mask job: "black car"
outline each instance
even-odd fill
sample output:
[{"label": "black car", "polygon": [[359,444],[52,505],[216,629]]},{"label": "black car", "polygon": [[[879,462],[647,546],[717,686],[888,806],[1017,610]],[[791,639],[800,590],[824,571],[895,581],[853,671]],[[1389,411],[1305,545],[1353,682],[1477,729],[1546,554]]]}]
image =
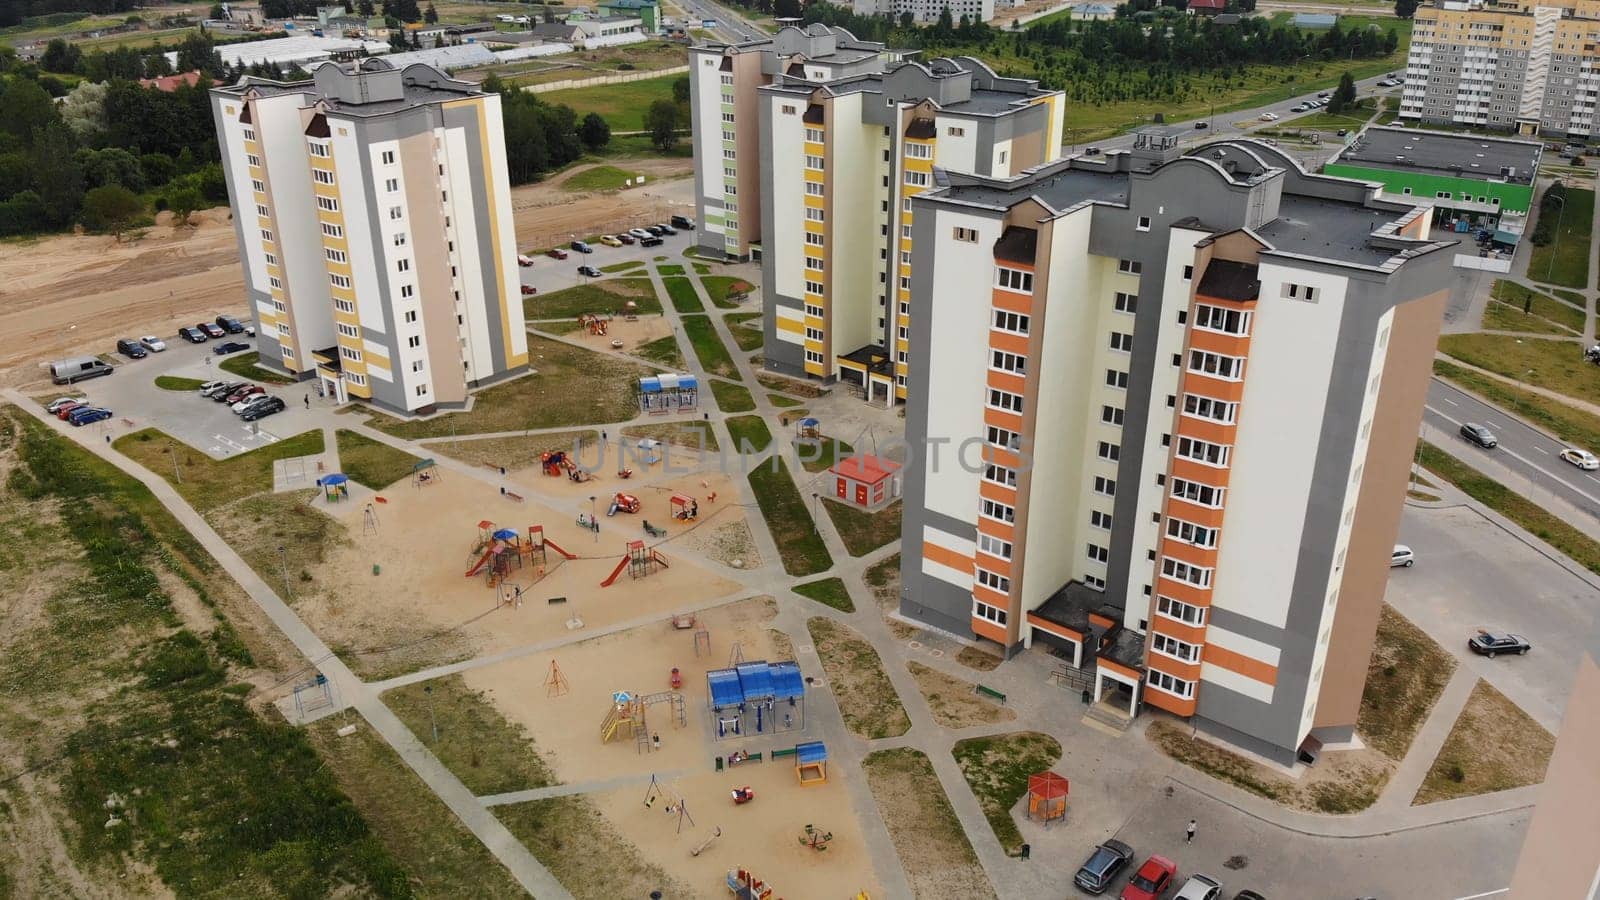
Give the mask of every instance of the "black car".
[{"label": "black car", "polygon": [[684,230],[695,230],[696,224],[692,218],[681,215],[673,215],[670,219],[670,225],[676,228]]},{"label": "black car", "polygon": [[132,339],[118,339],[116,347],[118,352],[127,357],[133,359],[138,359],[145,358],[148,354],[148,350],[138,340]]},{"label": "black car", "polygon": [[215,324],[224,330],[227,334],[238,334],[244,332],[245,326],[237,318],[226,315],[218,315],[215,320]]},{"label": "black car", "polygon": [[1264,896],[1258,892],[1248,889],[1243,889],[1234,896],[1233,900],[1267,900]]},{"label": "black car", "polygon": [[1479,631],[1468,640],[1469,649],[1478,654],[1492,658],[1499,654],[1505,653],[1526,654],[1531,648],[1531,644],[1523,636],[1502,632]]},{"label": "black car", "polygon": [[226,332],[219,326],[213,323],[207,322],[201,322],[195,326],[211,338],[220,338],[224,336]]},{"label": "black car", "polygon": [[208,339],[207,334],[199,328],[193,327],[182,327],[179,332],[179,336],[190,343],[205,343]]},{"label": "black car", "polygon": [[1498,443],[1497,438],[1486,427],[1473,423],[1466,423],[1461,426],[1459,430],[1460,435],[1465,439],[1484,449],[1491,449],[1496,447]]},{"label": "black car", "polygon": [[1130,861],[1134,855],[1133,847],[1112,838],[1097,846],[1089,858],[1078,871],[1074,879],[1075,886],[1089,893],[1097,895],[1106,891],[1111,885],[1116,876]]},{"label": "black car", "polygon": [[252,404],[244,409],[240,414],[241,419],[245,421],[255,421],[282,411],[287,407],[285,401],[277,397],[268,397],[263,400]]},{"label": "black car", "polygon": [[642,247],[653,247],[662,245],[664,242],[662,238],[658,236],[652,236],[647,238],[641,238],[638,244]]},{"label": "black car", "polygon": [[573,240],[570,245],[571,250],[586,254],[594,253],[594,249],[591,245],[584,241],[578,240]]},{"label": "black car", "polygon": [[250,345],[242,342],[234,341],[229,341],[214,346],[212,353],[219,355],[226,355],[250,349]]},{"label": "black car", "polygon": [[596,278],[601,276],[601,271],[596,267],[589,265],[580,265],[577,270],[581,276]]},{"label": "black car", "polygon": [[666,224],[659,224],[652,227],[659,230],[658,234],[666,236],[676,235],[678,233],[676,229],[670,225]]},{"label": "black car", "polygon": [[660,225],[646,225],[643,229],[658,237],[667,233],[664,227]]},{"label": "black car", "polygon": [[1209,128],[1209,123],[1205,121],[1198,121],[1194,123],[1194,128],[1197,130],[1205,130]]}]

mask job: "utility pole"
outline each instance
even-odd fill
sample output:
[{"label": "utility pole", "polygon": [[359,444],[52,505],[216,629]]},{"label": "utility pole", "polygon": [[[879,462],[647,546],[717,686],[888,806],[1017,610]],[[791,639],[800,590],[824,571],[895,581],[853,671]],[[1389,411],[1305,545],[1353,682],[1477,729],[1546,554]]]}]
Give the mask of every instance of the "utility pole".
[{"label": "utility pole", "polygon": [[[1559,243],[1561,235],[1562,222],[1564,218],[1565,200],[1564,195],[1553,198],[1561,204],[1550,260],[1547,266],[1547,274],[1546,281],[1550,281],[1553,270],[1553,265],[1559,249]],[[1559,179],[1552,187],[1561,183]]]},{"label": "utility pole", "polygon": [[287,601],[291,598],[291,588],[287,572],[286,553],[286,548],[283,544],[277,547],[280,558],[280,575],[282,579],[285,593],[284,599]]}]

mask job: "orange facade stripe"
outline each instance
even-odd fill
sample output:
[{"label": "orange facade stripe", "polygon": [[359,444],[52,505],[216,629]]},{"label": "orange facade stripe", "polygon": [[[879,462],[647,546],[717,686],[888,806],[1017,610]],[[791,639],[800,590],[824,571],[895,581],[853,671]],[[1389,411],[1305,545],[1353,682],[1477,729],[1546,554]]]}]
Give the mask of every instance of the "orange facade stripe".
[{"label": "orange facade stripe", "polygon": [[1112,619],[1106,616],[1096,613],[1090,613],[1088,617],[1090,622],[1103,628],[1108,629],[1114,627],[1117,623]]},{"label": "orange facade stripe", "polygon": [[1161,541],[1160,553],[1164,556],[1178,561],[1205,568],[1215,568],[1218,557],[1218,550],[1203,548],[1167,537],[1163,534]]},{"label": "orange facade stripe", "polygon": [[1244,382],[1218,378],[1202,373],[1186,370],[1183,377],[1183,390],[1211,398],[1233,402],[1239,402],[1244,392]]},{"label": "orange facade stripe", "polygon": [[973,562],[972,558],[963,555],[956,551],[941,546],[925,540],[922,546],[922,554],[924,558],[965,573],[970,576],[972,572]]},{"label": "orange facade stripe", "polygon": [[1194,349],[1198,349],[1229,356],[1244,357],[1248,356],[1250,338],[1246,336],[1236,336],[1197,328],[1190,331],[1190,346]]},{"label": "orange facade stripe", "polygon": [[1030,612],[1027,617],[1028,625],[1050,633],[1058,637],[1080,643],[1083,643],[1083,635],[1074,629],[1043,619]]},{"label": "orange facade stripe", "polygon": [[1003,645],[1009,645],[1009,638],[1004,627],[996,625],[983,619],[973,616],[971,620],[971,627],[974,634],[994,641]]},{"label": "orange facade stripe", "polygon": [[1149,705],[1181,717],[1188,717],[1193,715],[1196,710],[1197,703],[1195,698],[1183,699],[1156,689],[1147,689],[1142,694],[1143,701]]},{"label": "orange facade stripe", "polygon": [[1228,486],[1229,470],[1174,456],[1170,464],[1172,476],[1202,484],[1223,488]]},{"label": "orange facade stripe", "polygon": [[1029,350],[1029,340],[1026,336],[991,330],[989,334],[989,344],[992,349],[1004,351],[1021,355],[1026,355]]},{"label": "orange facade stripe", "polygon": [[1003,310],[1024,314],[1031,314],[1033,306],[1033,295],[1019,294],[1014,292],[997,290],[992,292],[992,301],[994,306]]},{"label": "orange facade stripe", "polygon": [[1181,640],[1193,644],[1205,644],[1206,626],[1186,624],[1164,616],[1154,615],[1153,606],[1149,622],[1151,631]]},{"label": "orange facade stripe", "polygon": [[1022,467],[1022,458],[1020,453],[987,444],[983,444],[981,458],[986,462],[1011,468],[1018,469]]},{"label": "orange facade stripe", "polygon": [[1236,426],[1222,424],[1189,417],[1180,416],[1175,428],[1177,435],[1230,446],[1236,439]]},{"label": "orange facade stripe", "polygon": [[1199,680],[1201,666],[1199,662],[1187,663],[1166,655],[1152,654],[1146,661],[1149,666],[1157,668],[1166,673],[1190,682],[1195,682]]},{"label": "orange facade stripe", "polygon": [[1185,521],[1210,527],[1220,527],[1224,517],[1224,509],[1198,505],[1175,497],[1169,497],[1167,502],[1166,515],[1174,517]]},{"label": "orange facade stripe", "polygon": [[1097,662],[1098,666],[1105,669],[1110,672],[1120,675],[1128,679],[1138,681],[1141,677],[1140,673],[1133,669],[1107,658],[1101,657]]},{"label": "orange facade stripe", "polygon": [[1159,582],[1156,588],[1156,592],[1176,600],[1193,605],[1207,607],[1211,604],[1211,590],[1207,588],[1202,588],[1162,576],[1157,570],[1157,577]]},{"label": "orange facade stripe", "polygon": [[1278,672],[1277,667],[1237,652],[1213,645],[1206,645],[1203,651],[1204,661],[1266,684],[1275,685]]},{"label": "orange facade stripe", "polygon": [[972,592],[973,596],[979,601],[998,608],[1008,610],[1010,609],[1009,596],[989,588],[983,585],[975,583]]},{"label": "orange facade stripe", "polygon": [[1024,419],[1020,414],[1008,412],[986,406],[984,410],[984,424],[1008,430],[1021,435],[1024,431]]},{"label": "orange facade stripe", "polygon": [[978,533],[1011,542],[1015,542],[1015,525],[1000,522],[996,520],[980,517],[978,521]]},{"label": "orange facade stripe", "polygon": [[987,372],[987,383],[989,387],[1018,394],[1025,394],[1027,389],[1027,383],[1025,378],[1016,374],[991,370]]}]

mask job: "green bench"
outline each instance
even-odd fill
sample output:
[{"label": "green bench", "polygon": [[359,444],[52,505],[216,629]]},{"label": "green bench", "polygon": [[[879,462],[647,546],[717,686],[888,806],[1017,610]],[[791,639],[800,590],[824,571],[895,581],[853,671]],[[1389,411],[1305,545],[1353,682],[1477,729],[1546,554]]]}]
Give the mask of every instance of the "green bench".
[{"label": "green bench", "polygon": [[[796,755],[796,749],[791,747],[786,749],[776,749],[770,752],[770,758],[775,760],[781,757],[791,757]],[[760,754],[752,754],[753,757],[758,757]]]},{"label": "green bench", "polygon": [[1005,705],[1007,700],[1006,694],[989,687],[980,684],[975,686],[975,693],[984,696],[997,700],[1001,705]]}]

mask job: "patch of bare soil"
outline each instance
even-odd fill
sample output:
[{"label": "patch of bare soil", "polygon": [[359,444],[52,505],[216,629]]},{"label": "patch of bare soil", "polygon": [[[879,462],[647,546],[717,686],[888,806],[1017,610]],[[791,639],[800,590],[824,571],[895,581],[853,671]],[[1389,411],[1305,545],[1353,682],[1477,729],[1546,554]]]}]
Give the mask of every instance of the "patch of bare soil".
[{"label": "patch of bare soil", "polygon": [[760,567],[762,561],[747,521],[741,518],[712,528],[699,528],[689,534],[684,542],[691,548],[704,553],[707,557],[732,568],[749,569]]},{"label": "patch of bare soil", "polygon": [[915,749],[900,748],[875,752],[867,756],[862,762],[870,789],[916,898],[992,898],[996,896],[927,757]]},{"label": "patch of bare soil", "polygon": [[958,729],[1015,720],[1016,714],[1014,710],[980,698],[975,693],[973,683],[956,678],[916,661],[908,661],[907,666],[927,702],[936,722],[946,728]]}]

